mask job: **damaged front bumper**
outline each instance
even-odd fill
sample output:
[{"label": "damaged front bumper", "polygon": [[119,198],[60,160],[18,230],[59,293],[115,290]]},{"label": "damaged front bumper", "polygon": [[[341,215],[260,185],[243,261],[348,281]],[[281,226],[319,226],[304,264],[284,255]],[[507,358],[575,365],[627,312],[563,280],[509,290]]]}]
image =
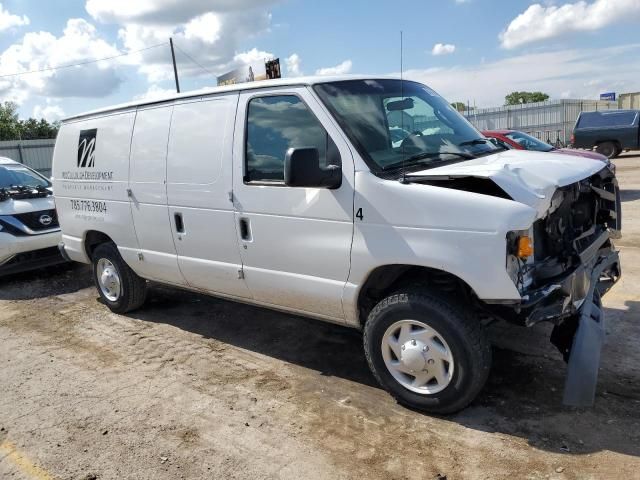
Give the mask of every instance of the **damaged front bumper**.
[{"label": "damaged front bumper", "polygon": [[[617,251],[611,251],[606,255],[599,258],[591,273],[589,290],[576,318],[572,321],[565,322],[566,326],[563,330],[569,334],[574,331],[572,343],[568,348],[568,368],[563,398],[563,404],[574,406],[590,406],[594,402],[600,359],[600,353],[605,337],[605,316],[601,301],[601,297],[620,277],[620,265]],[[555,339],[560,344],[559,348],[567,349],[566,342],[560,332],[561,326],[556,326],[552,335],[552,343]],[[611,275],[615,271],[615,278]]]},{"label": "damaged front bumper", "polygon": [[594,403],[601,349],[605,338],[604,311],[601,305],[601,297],[619,280],[621,273],[619,256],[610,241],[608,232],[604,232],[595,241],[580,254],[580,264],[574,269],[544,286],[526,295],[520,307],[527,326],[531,326],[542,321],[550,321],[555,324],[550,341],[560,350],[568,364],[563,403],[572,406],[589,406]]}]

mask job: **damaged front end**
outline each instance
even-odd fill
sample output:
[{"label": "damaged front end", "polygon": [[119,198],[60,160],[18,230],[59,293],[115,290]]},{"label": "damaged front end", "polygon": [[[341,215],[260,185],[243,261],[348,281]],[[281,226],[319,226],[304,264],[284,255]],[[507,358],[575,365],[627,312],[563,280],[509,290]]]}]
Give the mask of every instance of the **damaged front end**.
[{"label": "damaged front end", "polygon": [[[522,295],[522,302],[510,308],[499,307],[504,316],[531,326],[543,321],[549,321],[555,324],[550,340],[560,351],[569,365],[564,394],[564,404],[576,406],[587,406],[593,404],[602,345],[604,340],[604,314],[601,304],[601,298],[621,276],[619,257],[611,240],[620,236],[621,224],[620,194],[616,178],[609,168],[605,168],[590,178],[556,189],[546,216],[536,221],[529,232],[512,232],[508,235],[507,268]],[[532,239],[533,254],[526,257],[518,256],[518,240],[523,234]]]}]

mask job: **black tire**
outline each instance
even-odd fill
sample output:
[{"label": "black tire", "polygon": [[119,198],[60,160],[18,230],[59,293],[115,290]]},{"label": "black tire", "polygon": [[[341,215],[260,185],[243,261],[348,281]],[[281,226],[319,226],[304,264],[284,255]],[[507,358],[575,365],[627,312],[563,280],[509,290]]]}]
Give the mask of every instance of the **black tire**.
[{"label": "black tire", "polygon": [[623,152],[622,148],[620,146],[616,146],[616,151],[613,158],[615,159],[616,158]]},{"label": "black tire", "polygon": [[[491,348],[485,333],[478,319],[474,317],[468,309],[454,304],[440,294],[432,292],[414,292],[410,291],[397,293],[385,298],[376,305],[369,315],[364,328],[364,347],[367,360],[374,375],[380,384],[395,397],[398,402],[411,408],[430,413],[441,414],[449,414],[461,410],[474,400],[485,384],[491,367]],[[382,352],[382,339],[388,328],[397,321],[406,319],[417,320],[435,329],[447,343],[453,355],[454,365],[453,374],[449,384],[442,391],[432,394],[416,393],[406,388],[394,378],[385,364]]]},{"label": "black tire", "polygon": [[[132,311],[142,306],[146,299],[146,281],[137,275],[124,261],[120,255],[116,245],[112,243],[105,243],[98,246],[93,253],[92,258],[93,274],[94,282],[102,300],[112,312],[122,314]],[[113,301],[106,297],[100,286],[97,273],[97,267],[100,259],[105,259],[112,263],[116,270],[120,278],[120,283],[121,293],[117,300]]]},{"label": "black tire", "polygon": [[598,144],[596,148],[596,152],[601,154],[605,156],[610,159],[614,158],[620,154],[620,150],[617,144],[608,140],[607,142],[603,142]]}]

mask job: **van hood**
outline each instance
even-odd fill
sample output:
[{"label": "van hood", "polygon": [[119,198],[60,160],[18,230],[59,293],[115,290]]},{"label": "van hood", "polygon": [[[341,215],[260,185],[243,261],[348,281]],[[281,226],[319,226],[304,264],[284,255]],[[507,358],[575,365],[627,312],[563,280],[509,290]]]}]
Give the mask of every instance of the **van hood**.
[{"label": "van hood", "polygon": [[0,215],[13,215],[55,209],[55,202],[53,196],[47,196],[49,197],[25,199],[8,199],[0,203]]},{"label": "van hood", "polygon": [[514,200],[532,207],[537,211],[537,218],[543,217],[549,209],[553,195],[556,189],[590,177],[604,168],[601,161],[557,153],[551,153],[517,150],[510,150],[501,153],[412,173],[406,176],[407,180],[417,183],[424,182],[438,186],[438,181],[472,178],[488,179],[492,181]]}]

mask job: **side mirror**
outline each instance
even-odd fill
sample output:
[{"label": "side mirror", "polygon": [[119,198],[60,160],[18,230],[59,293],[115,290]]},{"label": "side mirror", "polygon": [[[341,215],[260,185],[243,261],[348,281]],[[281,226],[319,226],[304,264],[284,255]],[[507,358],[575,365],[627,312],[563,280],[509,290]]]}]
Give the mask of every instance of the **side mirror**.
[{"label": "side mirror", "polygon": [[320,167],[318,148],[313,148],[290,148],[286,153],[284,165],[284,181],[287,186],[296,187],[309,187],[335,189],[340,187],[342,179],[341,167],[337,165],[331,165],[324,169]]}]

